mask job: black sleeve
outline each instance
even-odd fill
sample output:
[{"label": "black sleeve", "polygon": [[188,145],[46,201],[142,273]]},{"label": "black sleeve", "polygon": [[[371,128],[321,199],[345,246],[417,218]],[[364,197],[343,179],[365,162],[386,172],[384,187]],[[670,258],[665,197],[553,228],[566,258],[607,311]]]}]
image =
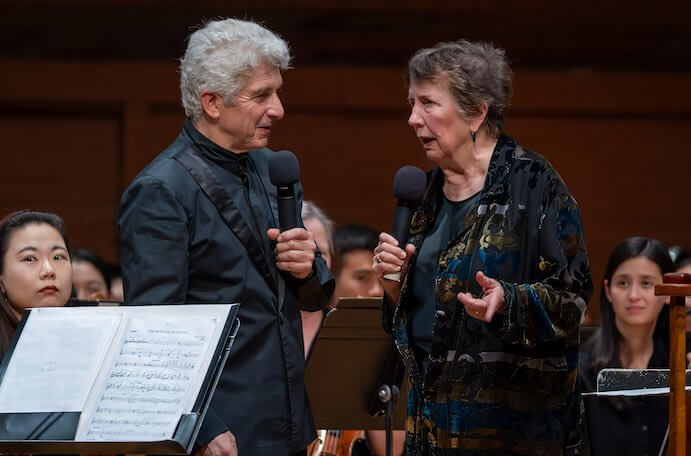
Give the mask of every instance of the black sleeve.
[{"label": "black sleeve", "polygon": [[206,445],[219,435],[229,430],[224,423],[218,418],[211,408],[209,408],[206,413],[195,442],[193,453],[195,453],[202,447]]},{"label": "black sleeve", "polygon": [[[329,302],[333,294],[335,287],[335,282],[329,269],[318,248],[317,248],[313,265],[313,272],[311,276],[305,279],[301,280],[293,278],[290,274],[285,274],[287,285],[296,291],[299,300],[300,310],[310,312],[323,311],[327,310]],[[301,185],[297,183],[296,187],[297,207],[299,226],[304,228],[304,224],[301,217],[302,204],[303,200],[303,190]]]},{"label": "black sleeve", "polygon": [[335,282],[322,257],[319,254],[315,259],[313,269],[313,275],[303,281],[295,280],[289,282],[296,290],[301,310],[309,312],[323,311],[327,309],[329,301],[333,293],[335,286]]},{"label": "black sleeve", "polygon": [[186,298],[188,275],[188,242],[189,238],[186,213],[174,195],[172,189],[159,179],[151,178],[140,178],[127,189],[121,200],[118,221],[120,241],[120,252],[126,305],[135,305],[184,303]]}]

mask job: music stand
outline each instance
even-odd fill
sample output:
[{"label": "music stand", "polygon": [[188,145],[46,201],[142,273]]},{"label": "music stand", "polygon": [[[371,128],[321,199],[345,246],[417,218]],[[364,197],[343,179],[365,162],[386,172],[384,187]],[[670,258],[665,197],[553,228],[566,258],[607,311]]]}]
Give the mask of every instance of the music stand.
[{"label": "music stand", "polygon": [[[239,326],[236,316],[239,304],[193,305],[103,307],[97,306],[42,308],[26,310],[0,367],[0,448],[2,452],[51,454],[98,453],[190,454]],[[164,421],[168,431],[153,435],[145,421],[154,427]],[[62,395],[50,391],[66,392],[69,398],[66,403]],[[70,374],[69,370],[76,365],[80,374]],[[149,404],[175,404],[168,408]],[[141,429],[142,438],[131,436]],[[50,399],[36,401],[37,394]],[[41,388],[29,391],[34,384],[40,384]]]},{"label": "music stand", "polygon": [[[361,429],[370,430],[386,428],[386,420],[381,416],[372,416],[371,412],[382,412],[387,406],[382,402],[379,407],[372,407],[373,397],[377,396],[383,384],[390,382],[388,386],[392,391],[400,387],[400,383],[396,384],[402,375],[402,369],[389,369],[400,364],[392,361],[398,357],[391,335],[383,330],[381,322],[381,298],[341,298],[336,308],[327,315],[316,339],[308,360],[305,372],[305,381],[315,422],[318,429]],[[406,415],[404,399],[390,404],[391,429],[403,429]],[[400,396],[405,398],[408,390],[403,387]],[[388,433],[387,442],[391,441]]]}]

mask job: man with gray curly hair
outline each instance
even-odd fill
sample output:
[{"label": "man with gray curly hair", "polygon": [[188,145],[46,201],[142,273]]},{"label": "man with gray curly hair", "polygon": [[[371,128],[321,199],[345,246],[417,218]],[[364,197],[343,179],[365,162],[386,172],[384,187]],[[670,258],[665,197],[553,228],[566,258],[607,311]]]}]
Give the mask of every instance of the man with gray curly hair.
[{"label": "man with gray curly hair", "polygon": [[[273,152],[266,148],[272,126],[285,115],[278,93],[282,83],[281,71],[289,69],[290,55],[287,43],[271,31],[253,22],[230,19],[213,21],[193,33],[180,66],[181,99],[187,119],[178,138],[134,179],[121,199],[118,221],[126,304],[133,305],[160,303],[241,303],[238,314],[241,326],[196,442],[200,455],[284,455],[305,454],[305,448],[316,436],[303,382],[304,354],[299,310],[314,312],[324,310],[333,291],[333,280],[312,236],[298,218],[300,227],[280,232],[275,228],[278,224],[276,187],[268,180],[268,160]],[[302,202],[302,188],[298,182],[294,188],[299,207]]]}]

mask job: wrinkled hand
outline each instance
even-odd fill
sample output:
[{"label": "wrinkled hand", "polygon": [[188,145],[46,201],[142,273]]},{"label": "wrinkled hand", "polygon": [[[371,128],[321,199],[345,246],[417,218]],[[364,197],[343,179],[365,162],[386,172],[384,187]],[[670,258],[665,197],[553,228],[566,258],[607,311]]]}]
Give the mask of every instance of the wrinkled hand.
[{"label": "wrinkled hand", "polygon": [[404,251],[398,245],[398,241],[388,233],[382,232],[379,236],[379,242],[374,251],[373,264],[372,268],[379,278],[386,294],[392,301],[396,302],[400,294],[401,283],[396,281],[383,279],[385,275],[400,272],[403,277],[407,270],[409,260],[415,251],[415,246],[411,244],[407,244]]},{"label": "wrinkled hand", "polygon": [[267,230],[268,237],[277,242],[275,250],[277,257],[277,265],[278,269],[288,272],[296,278],[303,279],[311,275],[313,270],[313,263],[315,258],[316,246],[312,233],[302,228],[295,228],[282,232],[275,228]]},{"label": "wrinkled hand", "polygon": [[237,444],[234,435],[228,431],[217,436],[206,445],[199,449],[195,455],[196,456],[238,456]]},{"label": "wrinkled hand", "polygon": [[471,317],[482,320],[489,323],[497,312],[502,312],[503,310],[505,299],[503,287],[497,280],[487,277],[482,271],[478,271],[476,275],[476,280],[483,290],[483,295],[479,298],[475,298],[469,293],[459,293],[456,298],[465,306],[466,312]]}]

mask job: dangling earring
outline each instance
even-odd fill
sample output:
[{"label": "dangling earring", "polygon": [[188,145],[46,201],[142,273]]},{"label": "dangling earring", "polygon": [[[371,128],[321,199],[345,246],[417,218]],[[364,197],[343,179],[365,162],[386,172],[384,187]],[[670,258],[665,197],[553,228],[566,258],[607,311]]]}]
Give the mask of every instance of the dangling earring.
[{"label": "dangling earring", "polygon": [[475,130],[471,130],[471,134],[472,142],[475,143],[476,141],[476,132]]}]

